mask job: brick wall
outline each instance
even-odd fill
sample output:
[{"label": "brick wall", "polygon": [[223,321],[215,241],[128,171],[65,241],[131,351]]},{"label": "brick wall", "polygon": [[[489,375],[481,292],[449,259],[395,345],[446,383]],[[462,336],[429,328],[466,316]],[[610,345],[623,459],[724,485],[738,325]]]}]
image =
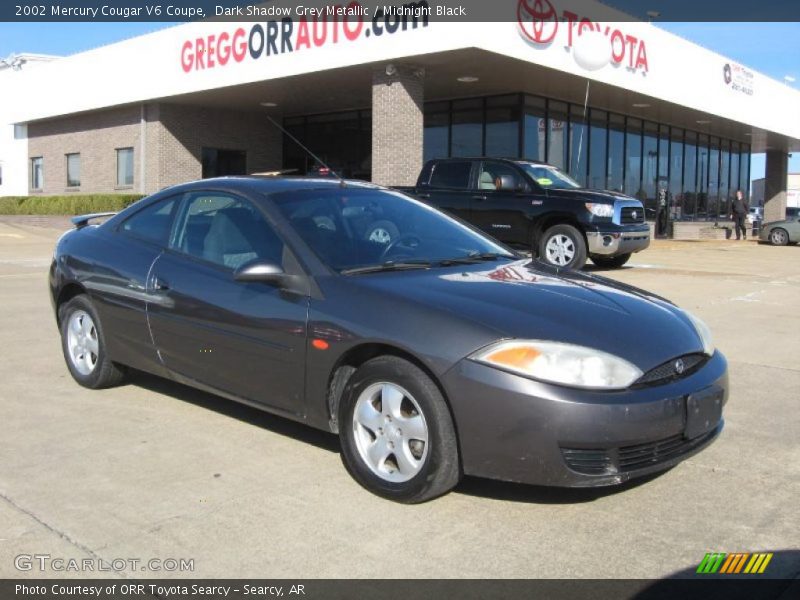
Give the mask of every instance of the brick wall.
[{"label": "brick wall", "polygon": [[159,188],[200,178],[202,173],[201,155],[203,147],[246,151],[247,173],[261,172],[280,169],[282,165],[282,133],[267,121],[263,113],[250,113],[171,104],[159,104],[158,156],[157,177],[155,184]]},{"label": "brick wall", "polygon": [[424,73],[421,69],[407,66],[396,65],[396,73],[387,75],[385,66],[376,70],[373,75],[372,98],[372,181],[384,185],[414,185],[421,169],[423,160],[423,127]]},{"label": "brick wall", "polygon": [[[44,182],[43,190],[30,193],[57,194],[73,191],[77,193],[154,192],[171,185],[199,179],[202,173],[201,156],[203,147],[246,151],[248,173],[279,169],[282,165],[282,134],[264,118],[263,114],[173,104],[151,103],[144,105],[145,125],[141,124],[142,106],[138,105],[74,115],[30,124],[28,129],[29,141],[29,158],[43,156]],[[116,148],[134,147],[134,183],[132,187],[116,186]],[[70,153],[81,153],[81,184],[79,188],[67,188],[66,157]],[[144,186],[141,175],[142,159],[145,167]],[[30,186],[30,159],[28,165],[28,181]]]},{"label": "brick wall", "polygon": [[[41,194],[62,194],[69,191],[80,193],[112,193],[116,191],[128,193],[139,191],[136,185],[139,169],[140,106],[136,105],[101,111],[97,111],[46,121],[29,123],[28,128],[28,157],[43,157],[43,177],[44,183]],[[134,187],[118,188],[116,184],[116,148],[134,147]],[[67,188],[66,155],[70,153],[80,153],[81,184],[79,188]],[[31,164],[28,160],[28,186],[31,184]]]}]

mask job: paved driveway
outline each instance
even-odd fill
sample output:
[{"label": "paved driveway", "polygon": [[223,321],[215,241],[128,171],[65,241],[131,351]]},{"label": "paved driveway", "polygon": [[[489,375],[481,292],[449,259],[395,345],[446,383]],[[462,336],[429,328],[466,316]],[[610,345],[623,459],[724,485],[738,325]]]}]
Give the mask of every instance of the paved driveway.
[{"label": "paved driveway", "polygon": [[[13,562],[19,554],[49,554],[53,557],[104,559],[194,559],[194,572],[135,573],[140,576],[282,577],[659,577],[696,567],[707,551],[786,551],[799,548],[800,503],[800,247],[770,248],[749,242],[658,242],[623,270],[607,274],[666,296],[704,317],[730,361],[732,389],[724,434],[712,447],[661,476],[613,490],[554,490],[466,478],[453,494],[420,506],[401,506],[371,496],[352,481],[341,464],[336,438],[169,382],[141,375],[124,387],[95,393],[74,385],[64,366],[46,289],[46,270],[58,230],[54,223],[0,219],[0,332],[4,357],[0,365],[0,577],[62,575],[56,572],[17,572]],[[769,572],[794,577],[800,570],[797,555],[779,554]]]}]

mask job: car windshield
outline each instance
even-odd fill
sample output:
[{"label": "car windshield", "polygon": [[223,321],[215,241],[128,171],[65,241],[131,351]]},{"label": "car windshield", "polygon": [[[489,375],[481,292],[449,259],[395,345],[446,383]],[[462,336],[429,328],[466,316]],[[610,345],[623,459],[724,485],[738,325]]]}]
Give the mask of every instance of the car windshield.
[{"label": "car windshield", "polygon": [[269,196],[283,215],[322,261],[335,270],[342,272],[351,272],[396,268],[425,268],[466,262],[515,258],[509,250],[460,222],[421,202],[399,193],[382,190],[358,188],[339,188],[333,189],[284,192]]},{"label": "car windshield", "polygon": [[567,174],[554,166],[527,162],[521,162],[517,163],[543,188],[552,189],[573,189],[582,187],[578,182],[573,179]]}]

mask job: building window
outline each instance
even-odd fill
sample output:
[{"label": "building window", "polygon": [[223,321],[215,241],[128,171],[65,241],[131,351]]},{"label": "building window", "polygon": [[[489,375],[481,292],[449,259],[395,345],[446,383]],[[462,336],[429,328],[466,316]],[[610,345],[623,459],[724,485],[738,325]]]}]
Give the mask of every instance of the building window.
[{"label": "building window", "polygon": [[78,187],[81,185],[80,170],[80,154],[78,153],[66,154],[67,180],[67,187]]},{"label": "building window", "polygon": [[547,155],[547,162],[562,169],[566,170],[567,166],[568,147],[567,142],[567,105],[562,102],[548,101],[548,118],[547,141],[548,146]]},{"label": "building window", "polygon": [[546,152],[546,100],[542,98],[526,96],[525,103],[524,130],[524,142],[523,157],[530,159],[544,161]]},{"label": "building window", "polygon": [[120,148],[116,150],[117,156],[117,187],[127,187],[132,186],[134,182],[134,178],[133,174],[134,170],[134,153],[133,148]]},{"label": "building window", "polygon": [[246,165],[246,151],[227,150],[212,148],[202,148],[202,178],[206,178],[247,174]]},{"label": "building window", "polygon": [[515,95],[486,98],[485,142],[485,155],[490,156],[516,157],[520,155],[519,148],[520,126],[520,95]]},{"label": "building window", "polygon": [[31,159],[31,189],[36,190],[41,190],[43,187],[43,157],[35,157]]},{"label": "building window", "polygon": [[480,98],[475,100],[463,100],[453,102],[451,142],[451,156],[455,157],[468,156],[480,156],[483,152],[483,127],[484,123],[483,102]]},{"label": "building window", "polygon": [[607,186],[609,190],[622,192],[624,185],[625,130],[625,116],[614,114],[609,114],[608,167],[607,175],[608,179]]},{"label": "building window", "polygon": [[634,118],[628,118],[626,126],[625,161],[625,176],[624,193],[635,197],[643,202],[646,198],[646,194],[642,186],[641,176],[642,166],[642,121]]},{"label": "building window", "polygon": [[608,135],[607,134],[607,126],[608,116],[606,112],[601,110],[592,109],[590,115],[589,146],[589,177],[587,183],[588,187],[598,189],[607,189],[606,180],[607,150]]}]

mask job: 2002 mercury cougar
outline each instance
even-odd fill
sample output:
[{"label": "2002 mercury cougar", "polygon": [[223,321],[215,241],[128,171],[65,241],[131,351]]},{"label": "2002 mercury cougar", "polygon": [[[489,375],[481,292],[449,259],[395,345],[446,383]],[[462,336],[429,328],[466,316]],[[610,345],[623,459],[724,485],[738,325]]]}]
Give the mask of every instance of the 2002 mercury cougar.
[{"label": "2002 mercury cougar", "polygon": [[[77,226],[58,241],[48,279],[68,370],[79,384],[94,389],[121,383],[128,369],[147,371],[339,434],[343,459],[352,476],[369,491],[397,501],[418,503],[449,491],[464,474],[552,486],[602,486],[669,468],[712,442],[723,428],[722,411],[728,392],[726,359],[713,346],[708,328],[697,318],[658,296],[594,275],[560,269],[525,259],[465,223],[408,196],[372,185],[328,179],[277,179],[246,177],[205,180],[169,188],[138,202],[97,226],[90,215],[73,219]],[[391,222],[400,234],[384,244],[368,235],[374,222]]]}]

